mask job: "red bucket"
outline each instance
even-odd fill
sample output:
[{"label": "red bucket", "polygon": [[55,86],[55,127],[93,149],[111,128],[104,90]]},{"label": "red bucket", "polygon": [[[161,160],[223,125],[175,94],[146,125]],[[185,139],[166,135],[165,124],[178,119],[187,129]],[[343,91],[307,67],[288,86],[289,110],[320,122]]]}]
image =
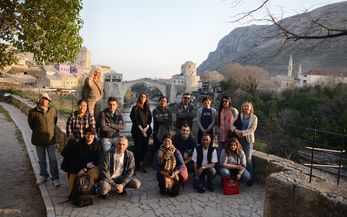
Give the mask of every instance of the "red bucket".
[{"label": "red bucket", "polygon": [[224,195],[229,195],[240,194],[239,185],[239,184],[238,180],[233,177],[229,177],[225,176],[223,178],[223,189]]}]

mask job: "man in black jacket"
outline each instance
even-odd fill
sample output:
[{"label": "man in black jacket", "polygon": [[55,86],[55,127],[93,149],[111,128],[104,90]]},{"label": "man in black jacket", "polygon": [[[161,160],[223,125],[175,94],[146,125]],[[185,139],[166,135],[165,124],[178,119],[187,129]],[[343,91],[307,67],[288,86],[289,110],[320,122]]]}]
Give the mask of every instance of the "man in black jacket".
[{"label": "man in black jacket", "polygon": [[117,99],[113,97],[109,97],[108,100],[108,107],[101,112],[100,113],[99,121],[100,125],[100,132],[101,142],[103,149],[104,152],[108,151],[111,147],[111,145],[116,143],[116,139],[120,136],[120,131],[124,129],[125,126],[124,123],[121,112],[118,108],[118,103]]},{"label": "man in black jacket", "polygon": [[123,194],[125,188],[133,188],[137,189],[141,186],[141,182],[138,179],[132,178],[135,168],[135,162],[133,153],[127,149],[128,145],[128,141],[126,137],[120,136],[116,143],[116,147],[112,147],[108,152],[104,153],[99,166],[100,170],[101,182],[100,194],[105,196],[113,189],[116,193]]}]

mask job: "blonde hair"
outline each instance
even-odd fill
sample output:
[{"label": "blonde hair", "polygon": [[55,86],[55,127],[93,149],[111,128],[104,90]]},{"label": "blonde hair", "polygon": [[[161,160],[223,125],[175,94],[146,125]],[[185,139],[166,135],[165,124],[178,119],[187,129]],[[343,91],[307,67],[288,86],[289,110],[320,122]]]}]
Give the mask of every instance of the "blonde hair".
[{"label": "blonde hair", "polygon": [[91,78],[89,77],[93,77],[94,73],[96,70],[100,70],[100,75],[98,76],[98,80],[101,81],[102,81],[103,71],[102,67],[100,66],[93,66],[89,73],[88,77]]},{"label": "blonde hair", "polygon": [[245,113],[243,112],[244,108],[245,105],[249,105],[250,107],[250,113],[253,114],[254,114],[254,109],[252,103],[248,101],[247,101],[243,103],[241,107],[241,113]]}]

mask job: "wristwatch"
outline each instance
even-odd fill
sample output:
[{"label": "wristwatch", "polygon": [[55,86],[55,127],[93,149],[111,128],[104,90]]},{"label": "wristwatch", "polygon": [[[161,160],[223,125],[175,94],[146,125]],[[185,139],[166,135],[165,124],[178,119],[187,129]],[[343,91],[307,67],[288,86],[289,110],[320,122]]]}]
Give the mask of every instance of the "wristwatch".
[{"label": "wristwatch", "polygon": [[205,168],[205,166],[202,166],[203,171]]},{"label": "wristwatch", "polygon": [[87,168],[83,168],[83,170],[86,174],[87,171]]}]

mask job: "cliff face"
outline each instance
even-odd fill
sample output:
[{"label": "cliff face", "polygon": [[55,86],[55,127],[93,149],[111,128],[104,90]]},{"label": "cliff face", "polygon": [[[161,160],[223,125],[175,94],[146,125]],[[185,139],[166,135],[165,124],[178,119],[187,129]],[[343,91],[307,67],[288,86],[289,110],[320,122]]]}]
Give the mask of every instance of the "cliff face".
[{"label": "cliff face", "polygon": [[[309,40],[287,41],[285,45],[279,31],[274,25],[253,25],[235,29],[222,39],[219,42],[216,50],[210,53],[207,58],[197,69],[198,74],[201,75],[206,71],[211,71],[216,70],[222,72],[225,65],[233,63],[239,63],[243,65],[251,65],[261,67],[269,71],[270,75],[286,74],[290,55],[293,55],[294,71],[294,75],[301,63],[303,72],[313,69],[326,69],[341,68],[347,70],[347,36],[343,36],[335,38],[314,40]],[[331,28],[347,29],[347,1],[343,2],[324,6],[307,13],[301,14],[286,18],[280,21],[282,25],[287,26],[293,31],[297,33],[306,33],[309,29],[311,34],[318,35],[323,34],[319,27],[309,28],[312,24],[311,20],[319,20],[319,22]]]}]

